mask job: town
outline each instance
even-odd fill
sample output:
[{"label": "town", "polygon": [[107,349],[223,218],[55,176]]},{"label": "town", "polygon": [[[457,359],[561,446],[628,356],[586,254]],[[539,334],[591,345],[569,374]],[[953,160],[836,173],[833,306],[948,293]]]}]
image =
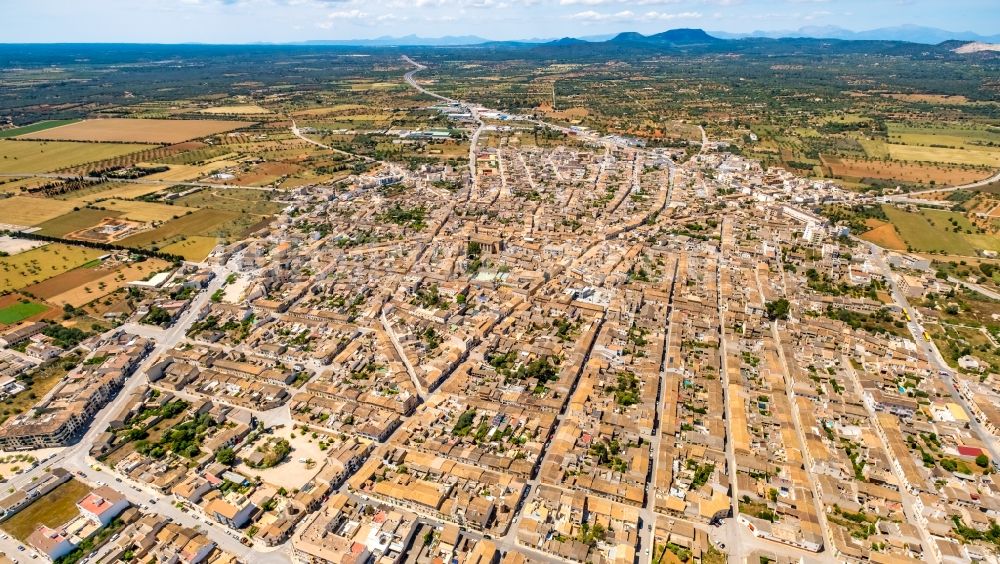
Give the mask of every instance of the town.
[{"label": "town", "polygon": [[[72,366],[56,387],[0,426],[0,472],[8,489],[0,503],[0,549],[9,561],[100,562],[505,562],[932,562],[995,561],[1000,505],[998,375],[972,351],[946,360],[929,334],[926,301],[956,301],[979,286],[939,274],[922,257],[860,240],[848,224],[815,212],[819,207],[866,205],[873,197],[762,164],[706,136],[692,147],[653,147],[631,136],[563,126],[446,97],[419,81],[424,66],[407,57],[406,82],[469,140],[468,164],[406,167],[375,159],[343,181],[303,185],[283,192],[279,214],[249,237],[214,248],[204,261],[166,261],[127,285],[133,310],[109,313],[113,327],[75,342],[47,322],[23,321],[0,333],[1,392],[13,398],[25,390],[15,374],[61,361]],[[400,144],[449,136],[447,129],[397,131]],[[292,124],[296,136],[316,145],[315,131]],[[133,261],[123,250],[108,250],[105,260]],[[10,241],[33,242],[31,232],[10,231]]]}]

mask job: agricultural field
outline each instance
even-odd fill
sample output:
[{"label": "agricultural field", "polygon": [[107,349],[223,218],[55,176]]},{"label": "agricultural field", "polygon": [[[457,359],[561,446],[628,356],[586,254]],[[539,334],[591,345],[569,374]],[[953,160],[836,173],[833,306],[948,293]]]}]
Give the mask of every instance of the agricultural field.
[{"label": "agricultural field", "polygon": [[63,272],[74,269],[100,257],[105,252],[95,249],[71,246],[59,243],[54,243],[10,257],[0,257],[0,291],[16,290],[46,280]]},{"label": "agricultural field", "polygon": [[63,237],[71,233],[97,225],[105,218],[112,218],[120,216],[121,212],[113,210],[103,210],[87,207],[83,207],[39,224],[39,234],[54,237]]},{"label": "agricultural field", "polygon": [[68,120],[45,120],[28,125],[4,130],[0,130],[0,139],[16,137],[22,135],[33,133],[77,122],[78,120],[70,119]]},{"label": "agricultural field", "polygon": [[73,210],[75,204],[68,202],[46,198],[23,196],[14,196],[0,201],[0,224],[27,226],[37,225],[65,214]]},{"label": "agricultural field", "polygon": [[184,257],[186,260],[198,262],[203,261],[208,255],[218,244],[218,240],[216,237],[196,236],[190,236],[185,239],[160,248],[163,252]]},{"label": "agricultural field", "polygon": [[1000,167],[1000,149],[994,150],[983,148],[951,148],[888,144],[889,155],[894,159],[906,161],[935,162],[995,167]]},{"label": "agricultural field", "polygon": [[200,110],[199,113],[214,115],[258,115],[271,113],[270,110],[253,104],[240,105],[218,106]]},{"label": "agricultural field", "polygon": [[173,220],[168,221],[155,229],[134,235],[121,240],[118,244],[138,248],[158,248],[172,244],[184,238],[195,235],[227,237],[234,237],[242,234],[246,227],[256,222],[253,216],[242,216],[239,212],[234,212],[206,209],[202,209]]},{"label": "agricultural field", "polygon": [[911,183],[934,184],[945,186],[967,184],[989,177],[991,173],[990,169],[956,165],[948,166],[940,166],[917,163],[852,159],[823,156],[822,161],[830,170],[831,174],[837,177],[860,179],[871,178]]},{"label": "agricultural field", "polygon": [[892,224],[875,220],[869,220],[871,230],[860,235],[861,238],[887,249],[905,250],[907,246],[905,241],[901,238],[898,232]]},{"label": "agricultural field", "polygon": [[[126,286],[131,282],[144,279],[155,273],[163,271],[170,267],[170,263],[161,259],[152,258],[142,261],[122,265],[110,270],[92,270],[98,276],[85,283],[79,283],[78,281],[62,280],[60,285],[52,284],[48,290],[63,290],[48,297],[47,301],[60,306],[68,304],[74,307],[81,307],[115,292]],[[63,276],[71,274],[77,271],[72,271]],[[53,279],[46,282],[54,282],[57,280]]]},{"label": "agricultural field", "polygon": [[49,307],[29,300],[20,300],[8,305],[0,305],[0,324],[8,325],[15,324],[30,318],[49,311]]},{"label": "agricultural field", "polygon": [[38,526],[58,527],[80,514],[76,503],[91,491],[90,487],[79,481],[72,478],[65,483],[58,486],[46,495],[39,498],[3,523],[0,527],[19,541],[24,542]]},{"label": "agricultural field", "polygon": [[93,267],[79,267],[57,275],[41,282],[25,287],[22,291],[50,302],[54,303],[54,297],[79,287],[87,286],[104,277],[109,272],[101,269],[97,265]]},{"label": "agricultural field", "polygon": [[230,188],[210,189],[206,188],[178,199],[174,201],[179,205],[197,208],[209,208],[219,210],[251,214],[261,216],[273,215],[287,205],[273,200],[281,196],[280,192],[246,189]]},{"label": "agricultural field", "polygon": [[[216,172],[226,168],[238,166],[238,162],[221,159],[197,165],[175,164],[169,164],[170,170],[160,173],[156,173],[147,177],[148,180],[158,180],[174,182],[191,181],[197,180]],[[153,163],[154,166],[160,163]]]},{"label": "agricultural field", "polygon": [[937,210],[921,210],[912,213],[893,206],[884,205],[883,210],[909,248],[919,252],[941,252],[958,255],[975,256],[977,250],[989,250],[1000,251],[1000,237],[988,234],[978,233],[978,229],[960,213]]},{"label": "agricultural field", "polygon": [[55,171],[62,169],[126,155],[149,148],[149,145],[131,143],[113,144],[8,140],[0,140],[0,173],[6,174],[17,173],[39,173]]},{"label": "agricultural field", "polygon": [[119,213],[121,217],[140,222],[165,222],[188,214],[197,211],[197,208],[133,200],[125,200],[114,199],[99,202],[98,207]]},{"label": "agricultural field", "polygon": [[39,139],[63,141],[87,141],[129,143],[148,143],[171,144],[251,126],[253,122],[221,120],[170,120],[148,119],[106,118],[105,119],[85,120],[60,127],[20,136],[20,139]]},{"label": "agricultural field", "polygon": [[53,196],[54,198],[69,201],[81,206],[109,198],[130,199],[140,198],[148,194],[162,189],[162,187],[151,184],[128,183],[122,182],[105,182],[81,189]]}]

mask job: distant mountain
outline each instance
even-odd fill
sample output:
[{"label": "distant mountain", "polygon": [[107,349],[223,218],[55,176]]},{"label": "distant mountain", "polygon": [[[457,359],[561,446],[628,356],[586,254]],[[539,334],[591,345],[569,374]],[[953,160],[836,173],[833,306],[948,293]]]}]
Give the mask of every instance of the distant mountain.
[{"label": "distant mountain", "polygon": [[670,30],[660,33],[647,36],[636,32],[626,32],[620,33],[610,40],[611,43],[641,43],[675,45],[702,45],[716,43],[724,40],[712,36],[700,29],[691,29],[684,28]]},{"label": "distant mountain", "polygon": [[914,43],[937,44],[950,40],[987,42],[992,43],[1000,42],[1000,35],[985,36],[970,32],[956,32],[930,27],[911,25],[903,25],[857,32],[834,26],[808,26],[793,30],[756,31],[749,33],[710,32],[715,36],[726,39],[756,38],[817,38],[851,40],[905,41]]},{"label": "distant mountain", "polygon": [[911,25],[905,25],[857,32],[834,26],[809,26],[793,30],[757,31],[749,33],[709,32],[699,29],[674,29],[650,35],[629,31],[616,34],[605,34],[579,37],[518,39],[496,41],[473,35],[464,36],[422,37],[413,34],[400,37],[385,36],[367,39],[327,40],[322,39],[305,41],[297,44],[369,47],[452,46],[480,46],[484,47],[545,45],[560,47],[571,47],[586,44],[600,45],[606,43],[634,49],[670,46],[681,47],[710,47],[725,44],[727,40],[746,39],[831,39],[847,41],[892,41],[935,45],[948,41],[976,42],[991,44],[1000,43],[1000,35],[985,36],[970,32],[954,32],[936,28]]}]

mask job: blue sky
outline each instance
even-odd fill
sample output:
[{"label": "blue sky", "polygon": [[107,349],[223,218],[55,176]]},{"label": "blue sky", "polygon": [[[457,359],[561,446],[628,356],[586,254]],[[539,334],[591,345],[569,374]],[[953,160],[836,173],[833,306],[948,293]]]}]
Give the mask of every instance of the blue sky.
[{"label": "blue sky", "polygon": [[0,12],[4,19],[0,42],[185,42],[238,43],[262,41],[286,42],[313,39],[342,39],[415,34],[427,37],[447,35],[477,35],[492,39],[581,36],[631,30],[649,33],[677,27],[692,27],[733,32],[796,29],[802,26],[835,25],[855,30],[910,24],[986,34],[1000,33],[1000,9],[994,0],[441,0],[0,0]]}]

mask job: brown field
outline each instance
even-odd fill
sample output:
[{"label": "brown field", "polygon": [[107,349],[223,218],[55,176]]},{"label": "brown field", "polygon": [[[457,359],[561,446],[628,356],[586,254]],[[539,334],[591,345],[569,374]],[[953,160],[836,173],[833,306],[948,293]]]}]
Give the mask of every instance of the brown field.
[{"label": "brown field", "polygon": [[203,261],[218,243],[218,239],[214,237],[196,236],[189,236],[184,240],[162,247],[162,251],[168,253],[182,256],[187,260],[197,262]]},{"label": "brown field", "polygon": [[114,200],[100,201],[99,207],[118,212],[122,217],[140,222],[169,221],[175,217],[179,217],[198,210],[194,208],[133,200]]},{"label": "brown field", "polygon": [[139,198],[145,195],[161,190],[163,187],[151,184],[125,183],[109,183],[86,190],[60,195],[59,198],[81,206],[86,204],[93,203],[97,200],[110,198],[129,199]]},{"label": "brown field", "polygon": [[881,222],[880,226],[874,228],[869,231],[862,234],[861,238],[869,241],[884,248],[900,250],[904,250],[908,247],[905,242],[901,237],[892,224]]},{"label": "brown field", "polygon": [[26,287],[24,291],[43,299],[50,301],[54,297],[78,287],[90,284],[106,275],[108,271],[91,268],[77,268],[58,275],[36,284]]},{"label": "brown field", "polygon": [[321,116],[340,112],[362,110],[367,110],[366,106],[358,104],[342,104],[334,106],[295,111],[291,115],[296,117],[311,116]]},{"label": "brown field", "polygon": [[890,94],[884,94],[885,97],[907,102],[939,104],[958,105],[963,105],[969,102],[965,96],[955,95],[919,94],[909,94],[894,93]]},{"label": "brown field", "polygon": [[175,182],[197,180],[214,172],[225,168],[237,166],[238,162],[227,160],[219,160],[199,165],[177,164],[169,164],[170,170],[164,172],[151,175],[145,178],[151,180],[161,180]]},{"label": "brown field", "polygon": [[49,302],[61,306],[67,304],[77,307],[81,307],[95,300],[99,299],[124,287],[130,282],[143,279],[152,273],[160,272],[171,266],[167,261],[153,258],[142,262],[127,264],[111,271],[99,271],[101,276],[82,284],[78,284],[49,298]]},{"label": "brown field", "polygon": [[53,243],[13,256],[0,258],[0,291],[17,289],[36,284],[65,272],[80,267],[104,254],[104,252],[99,250],[67,245],[60,243]]},{"label": "brown field", "polygon": [[106,218],[120,216],[119,212],[108,210],[100,210],[84,207],[39,224],[39,234],[56,237],[63,237],[70,233],[88,228],[96,225]]},{"label": "brown field", "polygon": [[20,136],[19,139],[34,139],[76,141],[96,141],[150,143],[177,143],[253,125],[253,122],[221,120],[176,120],[108,118],[104,119],[86,120],[67,125]]},{"label": "brown field", "polygon": [[37,225],[65,214],[73,210],[74,203],[46,198],[23,196],[15,196],[0,201],[0,224],[9,224],[25,226]]},{"label": "brown field", "polygon": [[282,177],[292,175],[302,170],[302,167],[294,164],[282,162],[265,162],[252,168],[253,169],[245,173],[239,174],[235,180],[227,183],[250,186],[261,186],[275,181]]},{"label": "brown field", "polygon": [[270,110],[254,104],[246,104],[244,105],[239,105],[219,106],[210,108],[202,109],[199,113],[215,115],[219,114],[228,115],[249,115],[270,114]]},{"label": "brown field", "polygon": [[119,244],[131,247],[146,247],[165,243],[170,244],[176,242],[176,239],[182,236],[204,235],[224,224],[240,217],[241,213],[217,210],[203,209],[166,223],[155,229],[138,234],[121,240]]},{"label": "brown field", "polygon": [[958,185],[978,181],[991,175],[990,171],[979,169],[965,169],[957,167],[947,167],[914,163],[854,160],[834,157],[823,155],[822,160],[825,165],[830,168],[832,174],[838,177],[855,178],[873,178],[906,182],[929,183],[933,181],[938,184],[947,185]]}]

